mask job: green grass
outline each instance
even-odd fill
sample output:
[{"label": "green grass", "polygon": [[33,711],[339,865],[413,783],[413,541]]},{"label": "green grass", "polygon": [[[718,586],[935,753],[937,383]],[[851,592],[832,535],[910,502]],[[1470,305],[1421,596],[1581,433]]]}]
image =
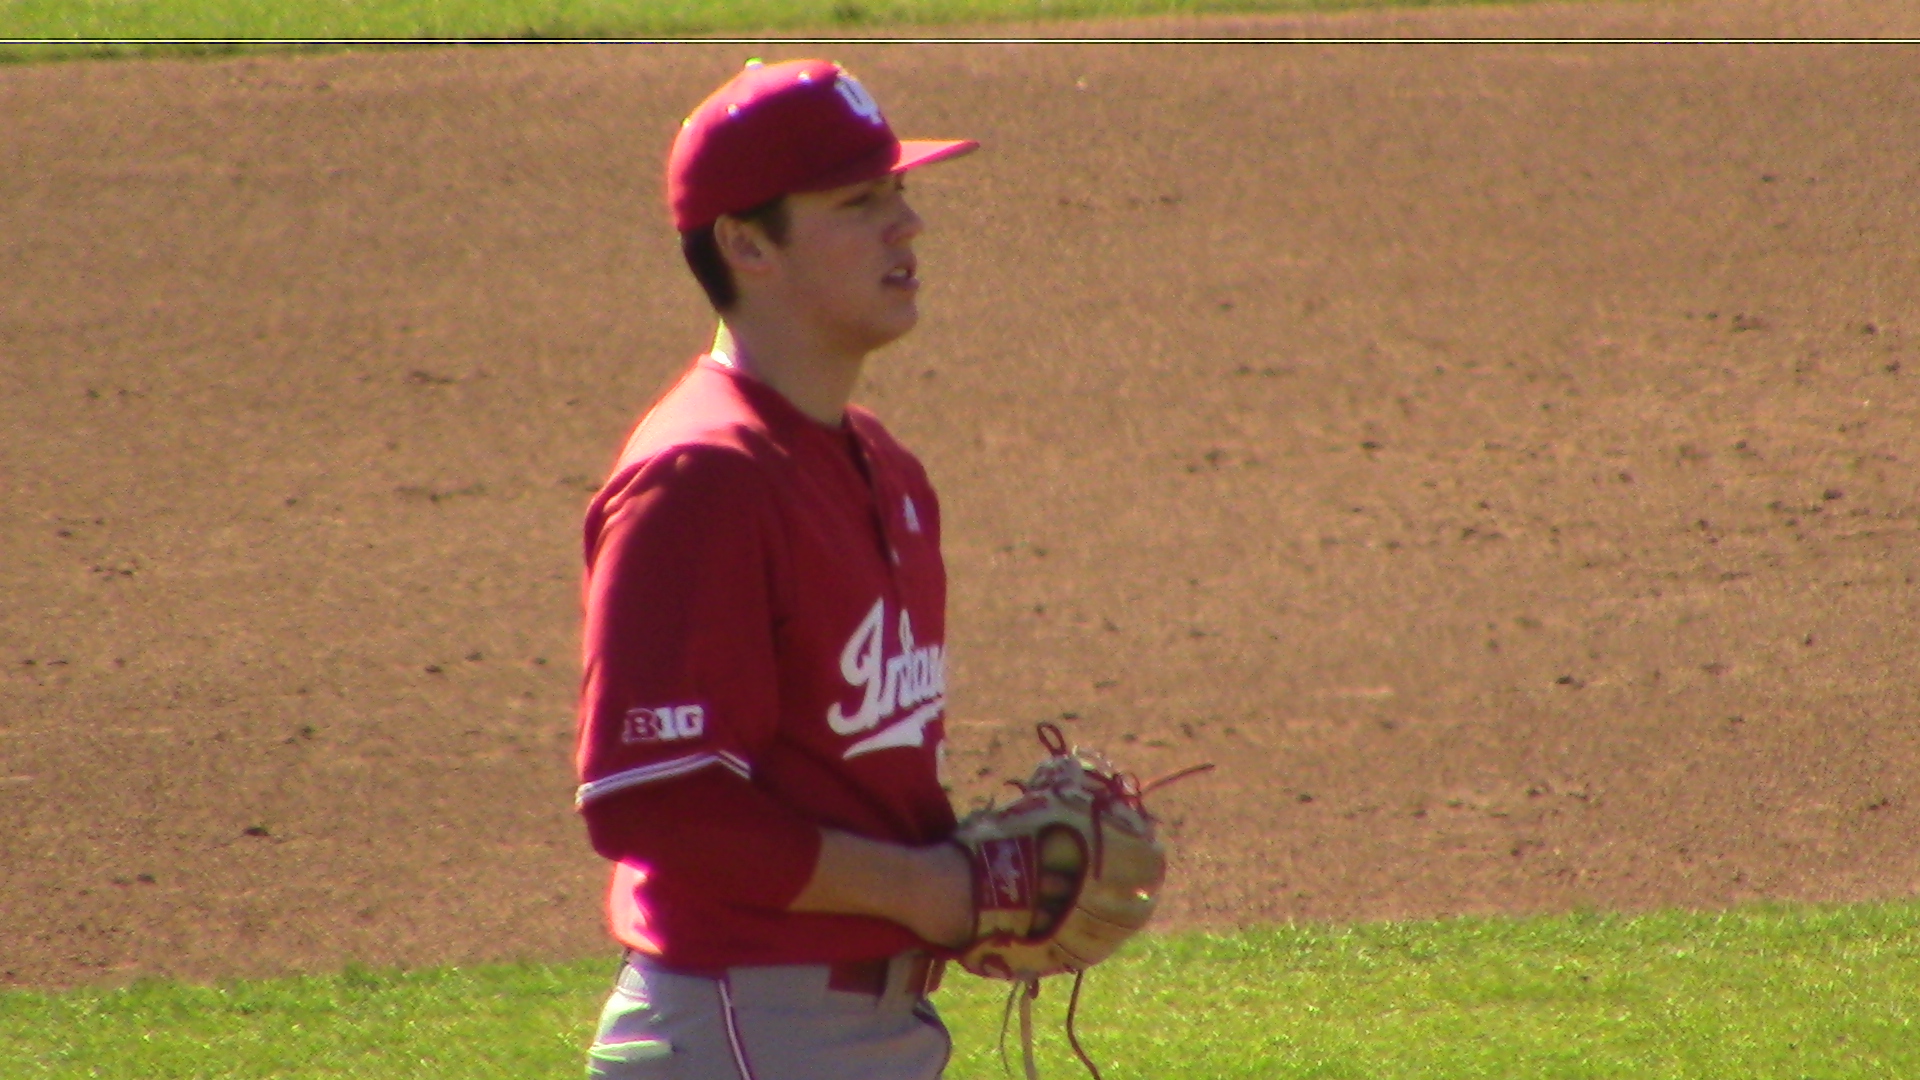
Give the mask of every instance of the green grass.
[{"label": "green grass", "polygon": [[[1831,908],[1753,908],[1718,914],[1596,915],[1267,929],[1231,936],[1148,937],[1089,976],[1078,1021],[1083,1042],[1109,1080],[1571,1078],[1739,1078],[1920,1078],[1920,902]],[[0,994],[0,1077],[27,1078],[457,1077],[578,1078],[586,1039],[612,972],[608,961],[401,973],[354,970],[340,975],[199,987],[148,982],[122,989]],[[1003,997],[993,983],[952,976],[938,999],[960,1045],[948,1080],[989,1080],[1003,1075],[994,1047]],[[1043,1077],[1084,1076],[1060,1033],[1068,983],[1053,979],[1037,1004]]]},{"label": "green grass", "polygon": [[583,1046],[615,965],[605,962],[560,966],[523,965],[407,972],[350,969],[342,974],[206,986],[143,981],[121,989],[0,994],[0,1075],[12,1080],[42,1077],[165,1078],[398,1077],[578,1077]]},{"label": "green grass", "polygon": [[0,39],[27,39],[57,43],[0,46],[0,59],[29,60],[88,55],[235,51],[235,45],[59,45],[79,39],[388,39],[647,38],[701,36],[908,34],[947,26],[1094,17],[1121,17],[1179,13],[1282,12],[1377,7],[1419,7],[1472,2],[1476,0],[0,0]]}]

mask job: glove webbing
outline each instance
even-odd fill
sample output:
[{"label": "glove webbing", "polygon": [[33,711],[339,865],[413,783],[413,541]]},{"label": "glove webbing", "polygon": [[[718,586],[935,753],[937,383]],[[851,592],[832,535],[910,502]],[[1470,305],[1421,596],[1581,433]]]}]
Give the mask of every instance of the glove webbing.
[{"label": "glove webbing", "polygon": [[[1032,1004],[1039,994],[1040,980],[1036,979],[1015,983],[1010,991],[1003,1014],[999,1040],[999,1049],[1004,1071],[1011,1076],[1011,1068],[1007,1058],[1006,1037],[1016,1000],[1018,1001],[1024,1072],[1027,1080],[1039,1080],[1033,1045]],[[1075,973],[1066,1019],[1066,1032],[1071,1047],[1095,1080],[1102,1080],[1099,1070],[1079,1042],[1075,1025],[1077,1011],[1085,970],[1080,970]]]},{"label": "glove webbing", "polygon": [[[1093,771],[1082,773],[1083,778],[1098,780],[1102,789],[1093,793],[1089,816],[1092,824],[1091,866],[1088,871],[1097,877],[1102,873],[1104,849],[1103,821],[1108,807],[1116,803],[1125,805],[1142,815],[1151,818],[1144,804],[1144,797],[1154,790],[1194,774],[1212,770],[1213,763],[1204,763],[1180,769],[1143,784],[1132,774],[1112,769],[1103,756],[1095,754],[1093,758]],[[1044,748],[1055,758],[1073,758],[1077,752],[1069,746],[1061,729],[1049,720],[1036,725],[1038,736]],[[1019,780],[1008,780],[1025,795],[1033,790]]]}]

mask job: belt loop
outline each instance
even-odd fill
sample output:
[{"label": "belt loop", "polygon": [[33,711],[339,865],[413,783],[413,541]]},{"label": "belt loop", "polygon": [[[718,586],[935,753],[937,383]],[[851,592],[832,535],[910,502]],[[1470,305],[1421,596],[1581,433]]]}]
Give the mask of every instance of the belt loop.
[{"label": "belt loop", "polygon": [[916,1002],[929,996],[938,988],[945,963],[925,952],[915,951],[905,955],[900,966],[900,979],[899,992],[911,1002]]},{"label": "belt loop", "polygon": [[883,998],[888,990],[894,958],[880,958],[876,960],[841,962],[828,965],[827,984],[828,989],[863,994],[876,998]]},{"label": "belt loop", "polygon": [[903,999],[910,1003],[931,995],[940,984],[945,962],[921,951],[911,951],[869,961],[839,962],[827,965],[827,989],[865,994],[878,999]]}]

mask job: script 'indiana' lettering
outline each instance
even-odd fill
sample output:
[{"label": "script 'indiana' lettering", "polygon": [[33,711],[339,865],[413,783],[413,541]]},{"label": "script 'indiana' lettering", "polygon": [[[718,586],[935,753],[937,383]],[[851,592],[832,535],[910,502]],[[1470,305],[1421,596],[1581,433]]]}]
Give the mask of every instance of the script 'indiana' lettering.
[{"label": "script 'indiana' lettering", "polygon": [[840,659],[841,674],[851,689],[860,692],[860,703],[849,714],[839,701],[828,707],[827,725],[838,735],[849,736],[871,730],[901,711],[942,699],[947,688],[943,645],[916,646],[908,612],[901,611],[897,623],[897,651],[888,652],[885,600],[877,600],[845,644]]}]

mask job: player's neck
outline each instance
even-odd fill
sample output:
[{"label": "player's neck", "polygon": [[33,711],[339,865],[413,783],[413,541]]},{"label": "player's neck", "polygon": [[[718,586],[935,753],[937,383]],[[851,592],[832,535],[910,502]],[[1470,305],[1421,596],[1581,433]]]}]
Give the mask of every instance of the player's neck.
[{"label": "player's neck", "polygon": [[816,347],[788,336],[757,332],[752,321],[730,318],[720,323],[710,352],[716,359],[773,388],[807,416],[827,426],[839,426],[863,366],[865,354],[852,354]]}]

